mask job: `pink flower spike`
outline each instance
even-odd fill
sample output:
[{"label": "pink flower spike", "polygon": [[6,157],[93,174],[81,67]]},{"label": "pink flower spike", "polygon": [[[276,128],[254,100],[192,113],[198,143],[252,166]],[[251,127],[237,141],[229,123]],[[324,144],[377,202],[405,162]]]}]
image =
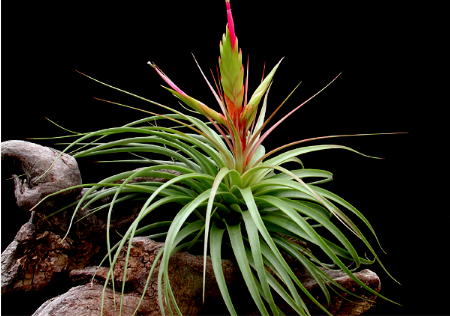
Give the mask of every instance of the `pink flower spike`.
[{"label": "pink flower spike", "polygon": [[168,85],[173,89],[184,97],[187,97],[186,93],[185,93],[179,88],[166,76],[161,72],[155,64],[152,64],[149,60],[148,64],[156,70],[157,72]]},{"label": "pink flower spike", "polygon": [[230,32],[231,46],[233,50],[235,45],[236,39],[235,32],[234,23],[231,11],[229,0],[226,0],[227,14],[228,24],[229,34]]}]

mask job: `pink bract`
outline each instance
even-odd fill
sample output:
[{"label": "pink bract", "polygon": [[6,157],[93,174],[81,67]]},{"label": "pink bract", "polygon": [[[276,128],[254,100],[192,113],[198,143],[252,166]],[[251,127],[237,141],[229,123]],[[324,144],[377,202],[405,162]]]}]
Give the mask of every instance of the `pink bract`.
[{"label": "pink bract", "polygon": [[235,46],[236,37],[235,34],[234,23],[232,15],[229,1],[226,1],[227,13],[228,24],[229,34],[230,32],[231,46],[233,50]]}]

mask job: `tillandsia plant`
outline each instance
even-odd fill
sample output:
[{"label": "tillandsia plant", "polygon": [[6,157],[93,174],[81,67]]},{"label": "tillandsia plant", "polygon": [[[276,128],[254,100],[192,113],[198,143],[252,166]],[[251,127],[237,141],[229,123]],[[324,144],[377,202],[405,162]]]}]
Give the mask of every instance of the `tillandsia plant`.
[{"label": "tillandsia plant", "polygon": [[[174,252],[198,245],[203,249],[205,275],[207,255],[210,255],[216,279],[226,306],[232,316],[237,314],[229,294],[222,269],[222,252],[227,246],[231,251],[252,297],[261,315],[282,314],[274,299],[275,292],[300,315],[310,314],[303,300],[307,297],[325,313],[330,314],[305,288],[286,262],[285,254],[299,261],[314,278],[330,304],[329,288],[336,287],[349,293],[326,274],[323,269],[339,269],[368,291],[387,300],[355,277],[353,272],[361,266],[378,262],[384,268],[370,243],[343,209],[362,222],[378,242],[374,230],[363,214],[342,198],[317,185],[332,180],[332,174],[328,171],[304,168],[298,156],[312,152],[338,148],[360,153],[348,147],[337,145],[295,146],[314,140],[333,136],[302,140],[284,145],[266,153],[263,143],[269,134],[286,119],[331,83],[269,127],[272,118],[288,98],[267,118],[268,96],[273,77],[281,61],[270,72],[248,98],[248,64],[245,72],[235,30],[229,0],[226,0],[228,25],[220,43],[219,77],[214,80],[215,89],[200,69],[219,106],[218,111],[191,97],[176,85],[153,63],[148,63],[168,85],[167,89],[192,111],[205,117],[207,121],[111,86],[103,84],[158,106],[170,113],[162,115],[146,110],[140,110],[152,115],[126,125],[85,134],[66,148],[64,153],[75,146],[82,146],[72,153],[75,158],[116,153],[131,153],[134,158],[115,162],[140,163],[146,167],[111,176],[91,186],[85,195],[77,203],[72,220],[78,210],[108,195],[112,197],[111,201],[92,210],[108,209],[107,256],[111,269],[108,277],[113,281],[112,268],[125,244],[138,235],[148,235],[150,230],[158,227],[165,230],[149,237],[165,236],[164,245],[157,258],[160,263],[158,277],[158,300],[164,315],[164,306],[173,314],[172,307],[180,314],[169,280],[168,271],[169,259]],[[145,201],[137,217],[117,244],[111,245],[109,227],[113,206],[133,199]],[[143,219],[152,217],[154,209],[174,204],[180,208],[172,220],[142,226]],[[374,259],[362,258],[344,233],[348,230],[364,242]],[[295,239],[318,247],[329,261],[325,264]],[[129,183],[137,177],[161,177],[167,179],[166,183],[150,182]],[[283,165],[294,162],[299,169],[288,170]],[[122,136],[118,140],[104,141],[109,135]],[[161,160],[149,158],[149,154],[168,157]],[[334,241],[324,237],[321,230],[332,236]],[[157,262],[155,262],[147,281],[147,287]],[[161,172],[163,168],[174,172]],[[127,262],[131,247],[128,247]],[[353,269],[347,268],[353,262]]]}]

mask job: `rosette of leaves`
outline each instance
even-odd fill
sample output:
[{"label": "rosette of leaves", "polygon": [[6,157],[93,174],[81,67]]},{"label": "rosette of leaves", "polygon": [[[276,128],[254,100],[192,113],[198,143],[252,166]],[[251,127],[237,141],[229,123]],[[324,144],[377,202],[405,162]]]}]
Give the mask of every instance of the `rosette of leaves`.
[{"label": "rosette of leaves", "polygon": [[[304,168],[298,156],[308,153],[338,148],[360,153],[348,147],[337,145],[297,146],[313,139],[307,139],[284,145],[266,153],[263,142],[270,133],[289,116],[325,88],[298,106],[269,128],[270,120],[287,99],[267,119],[268,95],[272,79],[280,63],[275,66],[248,99],[248,67],[245,81],[242,53],[238,46],[229,1],[226,1],[228,23],[220,45],[219,78],[214,81],[215,91],[202,72],[219,105],[220,111],[216,111],[188,95],[172,82],[155,64],[149,63],[170,87],[165,87],[192,111],[207,117],[207,121],[111,86],[115,89],[144,100],[170,112],[164,115],[145,110],[150,116],[120,127],[106,129],[86,134],[69,145],[64,151],[82,145],[72,153],[75,158],[118,153],[133,153],[133,158],[124,162],[142,164],[143,168],[117,174],[92,185],[77,205],[73,217],[83,204],[87,206],[107,196],[112,197],[111,201],[92,210],[108,209],[107,247],[109,252],[105,258],[113,268],[124,245],[129,242],[127,261],[132,239],[138,235],[148,235],[152,238],[163,237],[165,242],[156,260],[161,262],[158,277],[158,300],[164,315],[164,305],[173,314],[172,306],[180,314],[168,278],[169,259],[174,252],[201,245],[205,260],[210,255],[218,285],[230,314],[237,315],[222,272],[222,251],[227,247],[231,250],[252,298],[262,315],[283,314],[274,302],[274,292],[283,299],[300,315],[310,314],[303,300],[308,297],[325,313],[330,314],[303,286],[284,259],[284,253],[299,261],[314,278],[330,304],[330,288],[339,286],[321,268],[341,270],[369,292],[386,299],[356,278],[352,272],[361,266],[380,261],[371,244],[347,214],[357,219],[376,237],[374,230],[363,214],[342,198],[317,185],[332,180],[332,174],[328,171]],[[116,204],[138,199],[145,201],[139,214],[118,243],[111,246],[109,226],[112,210]],[[154,210],[169,204],[176,205],[180,209],[171,221],[156,222],[149,225],[141,225],[144,218],[151,217]],[[357,236],[367,247],[374,259],[362,258],[345,235],[349,232]],[[302,246],[295,239],[320,248],[328,262],[323,262]],[[158,177],[167,179],[166,183],[152,182],[130,182],[137,177]],[[299,164],[296,170],[288,170],[283,165],[294,162]],[[147,287],[154,270],[156,261],[148,277]],[[174,170],[176,174],[159,171],[162,169]],[[152,158],[155,154],[166,157],[159,160]],[[154,234],[150,231],[156,228],[165,230]],[[121,137],[108,141],[110,135]],[[113,281],[112,268],[108,277]],[[320,232],[333,237],[333,241]],[[279,235],[292,237],[287,239]]]}]

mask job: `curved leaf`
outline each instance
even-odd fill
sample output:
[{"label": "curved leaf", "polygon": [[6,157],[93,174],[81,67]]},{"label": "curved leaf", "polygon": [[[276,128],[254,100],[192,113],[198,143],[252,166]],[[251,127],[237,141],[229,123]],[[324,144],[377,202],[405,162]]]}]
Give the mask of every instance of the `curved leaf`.
[{"label": "curved leaf", "polygon": [[231,298],[229,294],[222,268],[221,250],[222,244],[222,239],[225,229],[218,228],[214,221],[211,228],[210,235],[210,246],[211,260],[216,280],[227,308],[231,315],[238,316],[231,301]]},{"label": "curved leaf", "polygon": [[[276,246],[274,242],[263,223],[254,200],[252,193],[250,188],[245,188],[240,190],[252,217],[260,233],[263,237],[266,242],[284,268],[288,272],[291,277],[304,293],[317,305],[325,312],[331,316],[313,296],[307,291],[303,285],[297,278],[285,261],[282,256],[279,250]],[[300,218],[302,217],[295,213],[295,214]],[[306,229],[304,230],[308,233]]]},{"label": "curved leaf", "polygon": [[261,314],[264,315],[269,315],[262,301],[253,275],[250,269],[244,246],[242,234],[240,224],[234,225],[231,226],[227,224],[227,230],[230,238],[232,249],[235,255],[235,257],[248,289]]},{"label": "curved leaf", "polygon": [[279,315],[278,311],[272,296],[267,278],[266,273],[267,272],[265,268],[261,251],[260,242],[258,231],[252,218],[248,211],[243,211],[242,214],[247,232],[247,234],[251,249],[251,255],[253,259],[258,276],[260,282],[265,296],[267,300],[274,315]]}]

